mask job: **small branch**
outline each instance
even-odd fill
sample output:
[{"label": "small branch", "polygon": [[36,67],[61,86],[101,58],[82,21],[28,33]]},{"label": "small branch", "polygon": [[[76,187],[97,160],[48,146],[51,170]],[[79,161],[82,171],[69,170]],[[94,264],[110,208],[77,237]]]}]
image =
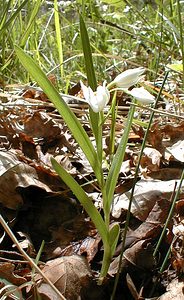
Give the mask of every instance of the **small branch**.
[{"label": "small branch", "polygon": [[140,105],[130,102],[126,102],[126,103],[137,107],[143,109],[156,113],[172,117],[177,119],[181,119],[184,120],[184,117],[174,114],[162,111],[148,107]]}]

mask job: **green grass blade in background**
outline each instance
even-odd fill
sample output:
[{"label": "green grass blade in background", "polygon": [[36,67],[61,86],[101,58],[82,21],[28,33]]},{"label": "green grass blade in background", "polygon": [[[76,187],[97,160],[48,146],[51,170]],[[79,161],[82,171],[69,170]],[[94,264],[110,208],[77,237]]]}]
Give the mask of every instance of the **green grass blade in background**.
[{"label": "green grass blade in background", "polygon": [[3,12],[1,12],[0,27],[0,32],[3,27],[6,21],[8,12],[10,7],[11,1],[12,0],[9,0],[7,4],[5,3],[3,3],[7,6],[3,7]]},{"label": "green grass blade in background", "polygon": [[87,75],[88,83],[92,89],[94,91],[95,91],[97,87],[97,83],[94,69],[92,55],[90,43],[88,34],[86,26],[83,19],[81,15],[80,16],[80,31],[82,43],[83,50],[85,62],[86,67],[86,71]]},{"label": "green grass blade in background", "polygon": [[179,25],[180,39],[180,47],[182,56],[183,70],[182,69],[183,73],[183,88],[184,86],[184,48],[183,33],[183,27],[182,12],[180,4],[180,2],[181,1],[177,0],[178,16]]},{"label": "green grass blade in background", "polygon": [[24,47],[27,41],[30,34],[31,32],[32,34],[32,30],[34,23],[35,19],[37,15],[43,0],[37,0],[34,6],[33,5],[33,10],[30,17],[29,21],[25,30],[22,38],[20,42],[21,47]]},{"label": "green grass blade in background", "polygon": [[[86,72],[88,81],[88,85],[92,88],[93,91],[95,91],[97,87],[97,83],[94,69],[92,55],[90,43],[88,33],[83,19],[81,15],[80,16],[80,31],[82,44],[84,56],[85,64],[86,68]],[[91,108],[90,109],[90,119],[92,127],[96,140],[98,140],[98,132],[99,116],[98,114],[93,112]]]},{"label": "green grass blade in background", "polygon": [[71,190],[83,206],[86,211],[95,225],[95,226],[98,230],[101,237],[105,246],[108,242],[108,232],[104,222],[100,214],[90,198],[87,195],[80,185],[77,182],[57,161],[53,158],[51,158],[52,165],[53,167],[57,173],[65,183]]},{"label": "green grass blade in background", "polygon": [[101,182],[101,170],[100,166],[98,162],[97,156],[93,146],[87,134],[83,128],[79,121],[75,115],[70,109],[66,103],[44,73],[31,57],[26,54],[19,46],[15,46],[15,50],[18,57],[24,68],[28,71],[32,78],[37,81],[39,85],[47,95],[52,102],[53,103],[71,131],[74,137],[80,146],[87,158],[95,174],[98,181]]},{"label": "green grass blade in background", "polygon": [[56,40],[57,46],[59,57],[60,69],[61,79],[62,79],[64,75],[63,62],[63,53],[62,40],[61,35],[60,22],[59,17],[58,4],[57,0],[54,0],[54,16],[55,22],[56,36]]},{"label": "green grass blade in background", "polygon": [[[15,11],[9,19],[5,22],[6,13],[4,16],[4,18],[1,22],[0,27],[0,33],[1,35],[3,31],[7,29],[17,16],[23,7],[27,4],[27,0],[25,0]],[[8,6],[5,8],[8,9]],[[9,2],[11,2],[10,0]]]}]

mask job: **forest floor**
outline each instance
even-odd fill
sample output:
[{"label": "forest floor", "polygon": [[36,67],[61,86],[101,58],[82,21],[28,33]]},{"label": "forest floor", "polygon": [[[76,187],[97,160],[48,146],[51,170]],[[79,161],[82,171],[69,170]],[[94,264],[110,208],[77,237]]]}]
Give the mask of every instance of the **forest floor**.
[{"label": "forest floor", "polygon": [[[92,170],[88,162],[53,105],[40,89],[31,87],[7,86],[0,92],[1,106],[0,133],[1,150],[0,148],[1,173],[0,182],[1,216],[6,222],[23,250],[34,259],[41,270],[67,300],[89,299],[110,299],[119,264],[126,216],[129,203],[129,195],[132,187],[138,155],[145,132],[144,123],[149,120],[150,110],[137,108],[137,114],[129,136],[126,152],[116,188],[111,213],[111,224],[118,222],[121,229],[121,235],[106,278],[101,286],[97,284],[103,252],[102,242],[98,232],[78,201],[54,171],[49,158],[54,157],[81,185],[101,212],[101,195]],[[138,179],[135,187],[128,232],[126,236],[124,253],[121,259],[120,277],[114,299],[161,299],[183,299],[184,279],[184,248],[183,244],[184,230],[184,192],[182,180],[184,157],[184,117],[182,100],[168,91],[166,87],[162,93],[158,106],[159,112],[155,112],[154,119],[141,160]],[[0,269],[1,285],[1,299],[61,299],[48,283],[44,281],[20,252],[8,232],[1,227]],[[124,130],[125,119],[129,108],[128,99],[121,91],[118,95],[119,108],[116,123],[116,146]],[[88,134],[92,138],[87,117],[88,107],[80,101],[76,102],[71,99],[68,104],[77,116]],[[108,120],[104,125],[103,132],[104,154],[108,156],[109,131],[112,123]],[[81,97],[80,85],[76,85],[70,92],[71,95]],[[180,193],[176,193],[180,184]],[[165,224],[166,229],[162,235]]]}]

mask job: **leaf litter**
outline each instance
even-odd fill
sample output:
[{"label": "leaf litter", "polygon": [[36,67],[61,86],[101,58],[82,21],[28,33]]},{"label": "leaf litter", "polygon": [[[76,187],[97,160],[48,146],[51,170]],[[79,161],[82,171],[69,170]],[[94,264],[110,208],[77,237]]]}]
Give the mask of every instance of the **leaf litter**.
[{"label": "leaf litter", "polygon": [[[100,210],[101,204],[101,199],[94,175],[86,159],[63,122],[46,96],[39,88],[18,88],[18,92],[9,87],[5,92],[1,93],[1,100],[2,104],[0,126],[0,175],[0,207],[2,215],[18,238],[21,245],[31,257],[35,258],[43,240],[45,244],[38,264],[42,270],[68,300],[79,299],[109,299],[117,270],[121,251],[125,220],[139,151],[144,134],[143,127],[135,123],[129,138],[129,143],[116,188],[111,217],[111,223],[119,222],[121,229],[121,236],[110,267],[107,278],[102,286],[98,286],[95,280],[98,276],[100,268],[103,250],[100,236],[84,210],[65,184],[60,180],[51,167],[50,157],[54,156],[82,186]],[[170,210],[172,194],[179,181],[183,167],[183,156],[184,122],[168,116],[161,118],[158,114],[150,130],[146,147],[142,156],[138,179],[135,188],[128,233],[126,237],[124,254],[122,259],[120,281],[118,285],[116,299],[166,299],[170,299],[173,294],[178,294],[179,299],[183,286],[182,276],[184,269],[183,237],[184,203],[184,191],[182,187],[176,206],[173,217],[169,224],[159,250],[159,255],[154,256],[154,250],[157,243]],[[43,281],[40,275],[31,276],[32,272],[30,267],[20,256],[15,246],[1,228],[1,263],[0,268],[1,286],[5,287],[7,282],[18,288],[26,299],[36,299],[35,292],[45,299],[59,299],[57,295],[48,284]],[[127,108],[124,104],[123,95],[119,94],[120,104],[116,126],[116,145],[123,130],[124,117],[127,113]],[[68,102],[82,123],[86,131],[90,134],[86,112],[86,106],[82,102],[74,105],[72,98]],[[104,151],[108,157],[108,137],[110,125],[108,120],[104,125]],[[159,270],[166,254],[170,248],[170,255],[164,271],[160,275]],[[70,91],[76,95],[81,90],[77,87]],[[146,116],[143,111],[143,117],[146,121]]]}]

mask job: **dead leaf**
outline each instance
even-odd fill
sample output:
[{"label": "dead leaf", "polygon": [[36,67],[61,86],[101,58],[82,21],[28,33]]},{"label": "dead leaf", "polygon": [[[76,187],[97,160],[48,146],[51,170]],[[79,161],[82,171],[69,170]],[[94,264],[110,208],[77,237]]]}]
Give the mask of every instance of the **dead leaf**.
[{"label": "dead leaf", "polygon": [[159,151],[163,156],[165,148],[162,142],[163,140],[164,134],[161,129],[159,125],[159,124],[155,123],[157,124],[154,124],[151,128],[149,132],[147,141],[152,145],[152,147]]},{"label": "dead leaf", "polygon": [[[145,220],[155,204],[157,200],[161,199],[162,198],[170,199],[170,197],[175,187],[175,183],[179,184],[179,180],[162,181],[154,180],[142,180],[138,182],[137,182],[135,187],[134,196],[133,202],[131,208],[131,212],[134,216],[142,221],[144,221]],[[115,197],[112,213],[112,214],[115,218],[119,218],[122,210],[127,210],[129,205],[129,198],[130,192],[129,192],[122,195]],[[182,190],[180,196],[181,198],[182,196]],[[184,182],[183,185],[184,187]]]},{"label": "dead leaf", "polygon": [[[121,272],[123,272],[127,270],[130,265],[134,267],[134,268],[145,269],[152,269],[155,264],[155,261],[153,257],[153,248],[149,241],[150,240],[141,240],[136,243],[130,248],[124,251],[121,267]],[[110,267],[108,273],[111,277],[112,276],[117,273],[119,265],[119,262],[120,256],[119,256],[114,259],[114,260],[110,265]]]},{"label": "dead leaf", "polygon": [[165,136],[170,138],[170,140],[172,144],[178,141],[179,140],[183,140],[184,138],[184,121],[181,121],[179,125],[177,124],[168,124],[164,126],[161,127],[162,134],[163,132]]},{"label": "dead leaf", "polygon": [[184,298],[184,280],[176,278],[177,279],[172,280],[170,284],[167,287],[167,292],[158,298],[158,300],[183,300]]},{"label": "dead leaf", "polygon": [[56,122],[46,113],[38,111],[35,111],[31,116],[29,115],[28,114],[24,121],[24,133],[25,133],[31,137],[44,138],[49,139],[54,139],[61,134],[61,130]]},{"label": "dead leaf", "polygon": [[155,171],[159,170],[161,158],[162,157],[161,153],[157,150],[152,148],[147,147],[144,149],[144,153],[142,157],[141,158],[141,167],[144,169],[151,171]]},{"label": "dead leaf", "polygon": [[11,263],[7,262],[0,262],[0,277],[1,277],[7,280],[13,284],[18,286],[26,282],[28,281],[24,278],[19,276],[14,273],[15,265]]},{"label": "dead leaf", "polygon": [[170,167],[166,168],[160,168],[159,170],[155,171],[149,171],[145,173],[143,173],[143,175],[145,179],[148,178],[148,179],[150,178],[165,181],[167,181],[175,179],[180,179],[181,177],[182,172],[182,168],[173,168]]},{"label": "dead leaf", "polygon": [[47,191],[47,192],[51,192],[51,189],[45,184],[40,181],[36,172],[34,168],[18,160],[15,154],[9,151],[9,152],[0,151],[0,162],[1,160],[0,169],[0,201],[4,207],[12,209],[16,209],[23,205],[23,201],[22,197],[17,190],[19,186],[20,187],[36,186]]},{"label": "dead leaf", "polygon": [[184,162],[184,140],[181,140],[177,142],[170,147],[165,148],[168,150],[166,151],[169,151],[171,153],[173,157],[179,161]]},{"label": "dead leaf", "polygon": [[[72,256],[67,256],[58,258],[47,262],[42,271],[52,282],[65,297],[69,300],[75,300],[79,299],[80,294],[81,290],[87,286],[91,277],[91,273],[87,262],[84,257],[77,256],[76,254]],[[48,290],[45,283],[43,287],[43,283],[44,282],[40,281],[40,277],[38,274],[36,277],[37,282],[39,279],[38,293],[47,295]],[[49,293],[51,292],[49,288]],[[53,299],[52,297],[48,299]]]}]

